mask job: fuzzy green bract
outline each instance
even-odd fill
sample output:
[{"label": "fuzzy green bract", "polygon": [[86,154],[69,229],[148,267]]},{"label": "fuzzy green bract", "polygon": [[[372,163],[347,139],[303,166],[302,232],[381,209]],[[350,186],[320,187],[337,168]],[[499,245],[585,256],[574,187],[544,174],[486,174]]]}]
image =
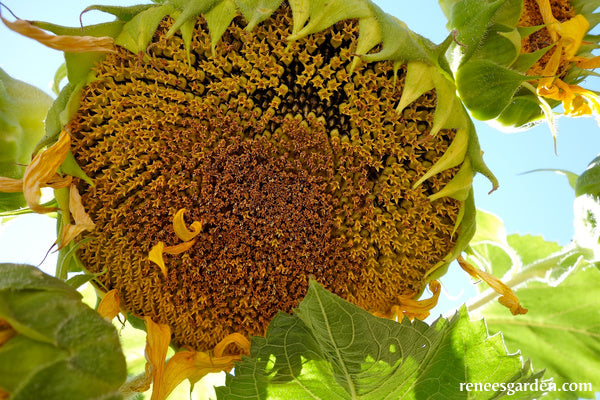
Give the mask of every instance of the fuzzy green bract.
[{"label": "fuzzy green bract", "polygon": [[6,320],[17,334],[0,347],[0,387],[10,394],[9,400],[58,400],[71,399],[90,400],[94,399],[115,400],[122,398],[118,390],[126,379],[126,366],[116,329],[93,310],[81,302],[81,295],[69,285],[60,280],[45,274],[36,268],[28,265],[0,264],[0,319]]},{"label": "fuzzy green bract", "polygon": [[[279,313],[270,325],[265,338],[253,337],[251,355],[236,366],[235,375],[228,375],[226,387],[217,388],[218,400],[249,399],[383,399],[387,398],[418,399],[498,399],[506,396],[501,392],[470,392],[460,390],[460,384],[469,382],[524,383],[540,379],[542,374],[533,372],[529,363],[523,361],[519,354],[508,355],[500,335],[488,336],[484,321],[470,321],[464,309],[460,310],[451,320],[439,319],[430,326],[421,321],[404,319],[401,323],[376,317],[328,292],[313,281],[306,297],[292,315]],[[541,393],[522,392],[520,399],[533,399]]]}]

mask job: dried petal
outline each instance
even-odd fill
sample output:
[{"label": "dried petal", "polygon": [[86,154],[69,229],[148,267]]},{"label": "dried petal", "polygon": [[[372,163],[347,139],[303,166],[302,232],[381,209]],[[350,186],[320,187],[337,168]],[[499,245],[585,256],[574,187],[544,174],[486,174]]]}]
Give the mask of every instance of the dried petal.
[{"label": "dried petal", "polygon": [[23,193],[29,207],[33,211],[39,213],[47,213],[55,209],[40,206],[41,188],[48,185],[46,184],[52,181],[57,170],[67,156],[70,146],[70,137],[66,131],[62,131],[56,143],[36,155],[25,171],[23,179]]},{"label": "dried petal", "polygon": [[501,304],[509,308],[513,315],[525,314],[529,311],[522,307],[514,292],[497,278],[490,274],[474,267],[461,257],[458,257],[457,262],[458,260],[460,266],[468,273],[475,278],[483,280],[495,291],[502,296],[498,300]]},{"label": "dried petal", "polygon": [[75,185],[70,186],[69,206],[69,210],[75,223],[66,225],[63,225],[58,248],[60,249],[64,247],[80,234],[85,231],[90,231],[95,229],[95,224],[85,210],[81,200],[81,197]]},{"label": "dried petal", "polygon": [[15,193],[22,192],[23,190],[23,180],[21,179],[11,179],[13,178],[0,177],[0,192]]},{"label": "dried petal", "polygon": [[0,16],[0,18],[8,28],[22,35],[35,40],[42,44],[53,49],[69,52],[81,53],[82,52],[115,52],[114,42],[111,37],[75,36],[67,36],[50,34],[32,24],[31,22],[19,19],[13,22],[7,20]]}]

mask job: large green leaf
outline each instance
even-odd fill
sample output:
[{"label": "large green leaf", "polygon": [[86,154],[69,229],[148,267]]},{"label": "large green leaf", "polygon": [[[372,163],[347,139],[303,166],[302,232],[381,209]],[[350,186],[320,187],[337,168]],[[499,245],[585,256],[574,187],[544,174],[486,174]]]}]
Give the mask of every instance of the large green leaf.
[{"label": "large green leaf", "polygon": [[[503,392],[469,392],[460,390],[461,383],[524,383],[538,379],[541,374],[533,374],[528,363],[524,364],[519,354],[508,355],[500,335],[489,337],[483,321],[470,321],[463,308],[450,320],[440,319],[430,326],[421,321],[404,319],[401,323],[376,317],[328,292],[313,281],[307,295],[293,315],[279,313],[269,326],[266,337],[253,337],[252,342],[251,357],[246,357],[235,367],[235,376],[228,375],[226,385],[216,389],[219,399],[442,399],[495,399],[505,397]],[[516,398],[535,398],[540,393],[520,392]]]},{"label": "large green leaf", "polygon": [[81,301],[81,295],[67,284],[44,273],[30,265],[0,264],[0,319],[5,319],[18,334],[0,346],[0,387],[9,393],[11,400],[48,400],[79,399],[83,400],[102,399],[120,399],[119,387],[124,383],[126,376],[125,361],[115,328]]},{"label": "large green leaf", "polygon": [[[509,351],[521,350],[530,357],[535,368],[546,368],[546,377],[552,377],[558,388],[562,388],[563,383],[590,383],[597,391],[600,386],[600,301],[600,272],[594,268],[588,268],[572,274],[556,287],[542,282],[534,282],[523,288],[516,290],[516,294],[529,311],[526,315],[512,317],[503,307],[496,303],[492,303],[481,312],[485,315],[490,332],[501,331]],[[551,397],[561,399],[594,398],[593,391],[559,391],[553,392]]]}]

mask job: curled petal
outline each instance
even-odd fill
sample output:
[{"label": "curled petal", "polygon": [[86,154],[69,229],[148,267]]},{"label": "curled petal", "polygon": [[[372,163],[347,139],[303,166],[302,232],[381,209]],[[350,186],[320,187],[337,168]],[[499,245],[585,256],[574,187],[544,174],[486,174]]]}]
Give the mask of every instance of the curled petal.
[{"label": "curled petal", "polygon": [[148,259],[159,266],[164,276],[167,276],[167,271],[166,266],[164,262],[163,255],[165,246],[163,242],[159,242],[153,246],[149,253]]},{"label": "curled petal", "polygon": [[33,211],[39,213],[46,213],[54,210],[54,209],[40,206],[41,193],[40,189],[53,180],[57,170],[65,159],[69,151],[70,145],[70,137],[66,131],[62,131],[57,142],[48,148],[42,151],[35,156],[25,171],[23,179],[23,190],[24,196],[29,207]]},{"label": "curled petal", "polygon": [[23,190],[23,180],[21,179],[15,179],[4,177],[0,177],[0,192],[15,193],[22,192]]},{"label": "curled petal", "polygon": [[50,34],[43,30],[35,26],[29,21],[18,19],[13,22],[7,20],[0,15],[3,22],[9,29],[22,35],[37,41],[46,46],[60,51],[81,53],[82,52],[116,52],[113,39],[109,37],[77,36],[67,36]]},{"label": "curled petal", "polygon": [[72,180],[72,176],[66,176],[62,177],[57,174],[51,178],[47,183],[46,181],[46,186],[50,187],[54,189],[58,189],[62,188],[67,187],[71,184]]},{"label": "curled petal", "polygon": [[71,185],[69,195],[69,211],[75,223],[66,225],[62,227],[62,230],[58,248],[61,249],[69,243],[76,237],[83,232],[95,229],[95,224],[86,212],[82,203],[81,197],[75,185]]},{"label": "curled petal", "polygon": [[474,267],[461,257],[458,257],[457,262],[458,260],[460,266],[468,273],[475,278],[485,281],[494,291],[501,295],[498,301],[503,305],[509,308],[513,315],[525,314],[529,311],[522,307],[514,292],[497,278],[490,274]]},{"label": "curled petal", "polygon": [[174,218],[173,224],[174,230],[177,236],[182,240],[186,242],[189,241],[195,237],[201,232],[202,228],[202,223],[198,221],[194,221],[190,226],[191,229],[188,229],[185,224],[184,217],[186,210],[187,209],[183,208],[178,210]]},{"label": "curled petal", "polygon": [[400,296],[399,300],[399,304],[392,307],[392,312],[399,316],[403,314],[410,318],[415,318],[423,320],[429,316],[430,310],[436,306],[438,301],[441,290],[441,284],[437,281],[434,280],[429,283],[429,288],[433,294],[431,298],[422,300],[415,300],[407,296]]},{"label": "curled petal", "polygon": [[120,301],[116,289],[112,289],[105,294],[100,303],[98,307],[98,313],[104,318],[109,321],[112,321],[120,312]]},{"label": "curled petal", "polygon": [[183,380],[188,379],[193,384],[203,378],[206,374],[232,370],[234,366],[234,362],[241,360],[241,356],[236,354],[232,355],[224,355],[223,352],[229,345],[233,343],[239,346],[244,352],[249,354],[250,344],[249,340],[244,335],[237,333],[226,336],[213,350],[213,355],[203,352],[197,352],[193,350],[181,351],[175,354],[166,364],[164,374],[164,380],[161,382],[155,382],[151,400],[164,400]]},{"label": "curled petal", "polygon": [[239,333],[234,333],[227,336],[220,342],[215,346],[214,351],[214,355],[217,357],[222,357],[225,350],[230,344],[236,344],[245,354],[250,355],[250,350],[251,344],[247,337]]}]

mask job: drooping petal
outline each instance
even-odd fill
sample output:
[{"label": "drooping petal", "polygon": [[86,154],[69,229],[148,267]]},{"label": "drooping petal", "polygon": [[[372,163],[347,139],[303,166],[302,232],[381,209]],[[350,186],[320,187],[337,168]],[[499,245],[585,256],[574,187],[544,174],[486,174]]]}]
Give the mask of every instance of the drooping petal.
[{"label": "drooping petal", "polygon": [[179,238],[185,242],[189,241],[195,237],[201,232],[202,228],[202,223],[198,221],[194,221],[190,226],[191,229],[188,229],[185,224],[184,215],[187,210],[184,208],[178,210],[174,218],[173,223],[174,230],[176,234]]},{"label": "drooping petal", "polygon": [[12,22],[0,16],[3,22],[9,29],[22,35],[37,41],[42,44],[53,49],[62,51],[79,53],[84,52],[116,52],[114,41],[111,37],[75,36],[67,36],[50,34],[35,26],[29,21],[18,19]]},{"label": "drooping petal", "polygon": [[104,318],[109,321],[112,321],[120,312],[120,303],[118,293],[116,289],[112,289],[106,293],[99,304],[97,312]]},{"label": "drooping petal", "polygon": [[21,179],[15,179],[4,177],[0,177],[0,192],[13,193],[23,192],[23,180]]},{"label": "drooping petal", "polygon": [[149,253],[148,258],[149,260],[159,266],[164,276],[166,276],[167,272],[166,266],[163,257],[164,249],[165,247],[163,242],[160,242],[153,246]]},{"label": "drooping petal", "polygon": [[482,271],[474,267],[461,257],[458,257],[457,262],[458,260],[460,266],[468,273],[475,278],[483,280],[495,291],[502,296],[498,300],[500,303],[510,309],[511,313],[514,315],[524,314],[528,312],[528,310],[522,307],[514,292],[497,278],[489,273]]},{"label": "drooping petal", "polygon": [[392,307],[392,311],[396,316],[404,315],[411,319],[415,318],[423,320],[429,316],[430,310],[436,306],[438,301],[441,290],[441,284],[437,281],[434,280],[429,283],[429,288],[433,294],[431,298],[420,300],[415,300],[409,297],[405,297],[403,296],[399,298],[399,304]]},{"label": "drooping petal", "polygon": [[47,207],[42,207],[40,204],[41,193],[40,189],[53,179],[56,172],[59,167],[65,159],[70,147],[70,137],[66,131],[62,131],[56,143],[36,155],[25,171],[23,179],[23,190],[24,196],[29,207],[33,211],[39,213],[46,213],[55,210]]},{"label": "drooping petal", "polygon": [[241,356],[236,354],[232,355],[223,354],[225,349],[231,344],[236,344],[244,353],[249,354],[250,346],[249,340],[243,334],[235,333],[226,337],[216,345],[213,351],[213,355],[203,352],[197,352],[193,350],[181,351],[175,354],[166,364],[164,374],[164,381],[159,384],[155,383],[151,400],[163,400],[182,382],[186,379],[190,380],[192,385],[208,374],[231,370],[234,366],[234,362],[241,360]]},{"label": "drooping petal", "polygon": [[85,210],[79,193],[75,185],[71,185],[69,195],[69,211],[75,223],[73,224],[63,225],[61,235],[57,248],[61,249],[69,243],[76,237],[83,232],[95,229],[95,224]]},{"label": "drooping petal", "polygon": [[[148,390],[151,383],[154,383],[153,391],[158,391],[157,383],[163,381],[166,355],[171,339],[171,331],[168,325],[156,323],[149,317],[144,318],[147,333],[145,353],[146,360],[145,373],[145,377],[139,381],[135,382],[131,389],[137,392],[144,392]],[[156,399],[153,394],[152,400]]]}]

